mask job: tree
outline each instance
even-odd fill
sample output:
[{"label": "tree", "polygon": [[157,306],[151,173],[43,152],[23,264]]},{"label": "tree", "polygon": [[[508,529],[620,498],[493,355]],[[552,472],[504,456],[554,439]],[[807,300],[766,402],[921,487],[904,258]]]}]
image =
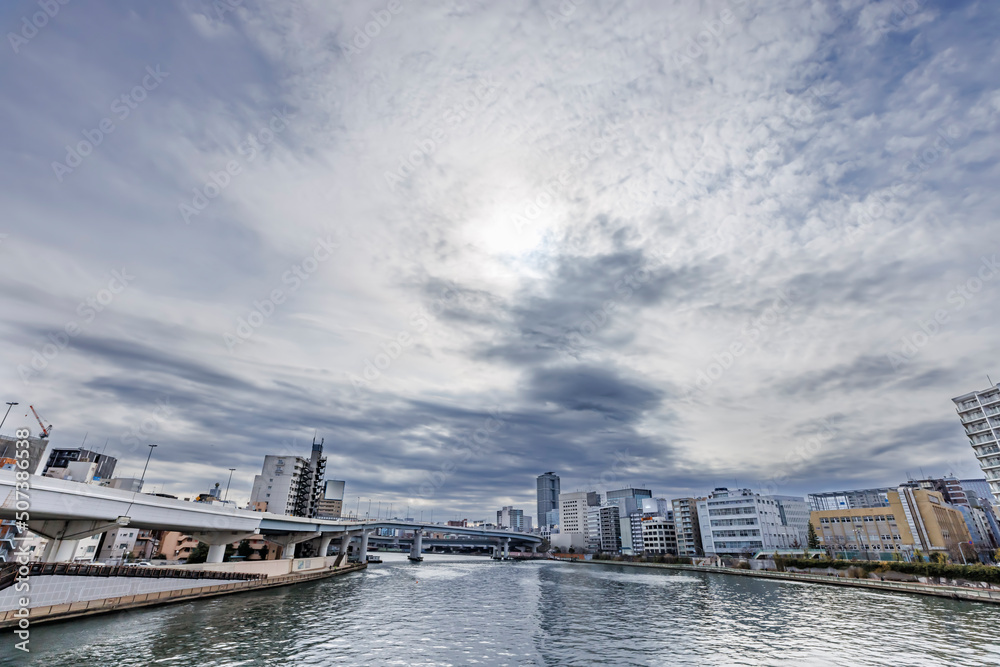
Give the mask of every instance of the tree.
[{"label": "tree", "polygon": [[191,551],[186,561],[187,564],[206,563],[209,548],[207,544],[203,542],[199,542],[197,546]]},{"label": "tree", "polygon": [[261,560],[266,560],[269,552],[269,546],[265,543],[258,551]]},{"label": "tree", "polygon": [[250,545],[249,540],[243,539],[245,540],[241,540],[237,549],[237,555],[245,560],[254,552]]},{"label": "tree", "polygon": [[807,541],[809,549],[816,549],[820,547],[820,542],[814,526],[811,522],[808,525],[808,534]]}]

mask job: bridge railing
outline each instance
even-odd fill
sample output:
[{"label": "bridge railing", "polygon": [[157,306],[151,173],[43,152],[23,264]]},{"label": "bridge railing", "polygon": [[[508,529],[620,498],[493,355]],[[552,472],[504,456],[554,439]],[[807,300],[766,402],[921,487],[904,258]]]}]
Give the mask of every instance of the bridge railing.
[{"label": "bridge railing", "polygon": [[151,567],[128,565],[116,565],[112,566],[88,563],[35,563],[24,566],[15,563],[5,563],[0,566],[0,592],[15,583],[22,567],[28,567],[27,577],[56,575],[110,577],[167,578],[174,579],[206,579],[251,580],[267,578],[266,574],[253,573],[221,572],[206,570],[189,570],[178,568]]}]

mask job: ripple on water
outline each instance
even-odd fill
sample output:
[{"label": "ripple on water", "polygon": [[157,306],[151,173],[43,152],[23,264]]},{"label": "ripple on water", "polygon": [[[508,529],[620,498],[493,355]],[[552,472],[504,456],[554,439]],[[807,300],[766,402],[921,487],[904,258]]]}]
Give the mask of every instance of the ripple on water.
[{"label": "ripple on water", "polygon": [[32,655],[15,658],[10,636],[0,639],[0,664],[35,664],[50,667],[97,665],[374,665],[933,665],[993,666],[1000,663],[1000,647],[995,637],[1000,608],[941,599],[753,579],[727,575],[635,570],[620,566],[493,562],[487,559],[428,555],[422,564],[410,564],[402,554],[384,554],[385,563],[363,572],[303,585],[130,612],[32,628]]}]

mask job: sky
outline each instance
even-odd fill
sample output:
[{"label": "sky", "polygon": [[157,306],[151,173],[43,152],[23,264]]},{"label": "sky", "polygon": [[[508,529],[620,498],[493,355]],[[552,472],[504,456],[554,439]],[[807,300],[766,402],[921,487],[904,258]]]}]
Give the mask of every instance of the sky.
[{"label": "sky", "polygon": [[981,476],[950,399],[1000,380],[997,328],[1000,303],[998,149],[1000,10],[993,2],[732,0],[715,2],[575,0],[527,2],[190,2],[7,2],[0,7],[5,43],[0,49],[0,401],[19,401],[2,431],[38,426],[24,408],[32,404],[52,428],[51,446],[86,446],[119,458],[119,475],[139,475],[153,443],[146,489],[188,497],[232,478],[230,498],[245,503],[265,453],[308,456],[313,437],[323,439],[330,478],[347,480],[345,509],[428,517],[485,519],[507,504],[535,514],[535,476],[555,470],[565,491],[642,486],[667,499],[735,486],[787,494],[898,484],[911,475]]}]

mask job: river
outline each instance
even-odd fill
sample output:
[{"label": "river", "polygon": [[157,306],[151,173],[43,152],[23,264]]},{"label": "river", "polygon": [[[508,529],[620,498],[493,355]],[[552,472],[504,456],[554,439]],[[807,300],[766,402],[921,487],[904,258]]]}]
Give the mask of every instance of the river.
[{"label": "river", "polygon": [[370,566],[367,571],[301,585],[31,627],[30,656],[14,650],[9,629],[0,637],[0,665],[82,666],[425,665],[930,665],[994,666],[1000,664],[1000,606],[837,587],[769,581],[731,575],[550,562],[495,562],[485,558],[427,554],[423,563],[411,564],[400,554],[383,554],[384,564]]}]

